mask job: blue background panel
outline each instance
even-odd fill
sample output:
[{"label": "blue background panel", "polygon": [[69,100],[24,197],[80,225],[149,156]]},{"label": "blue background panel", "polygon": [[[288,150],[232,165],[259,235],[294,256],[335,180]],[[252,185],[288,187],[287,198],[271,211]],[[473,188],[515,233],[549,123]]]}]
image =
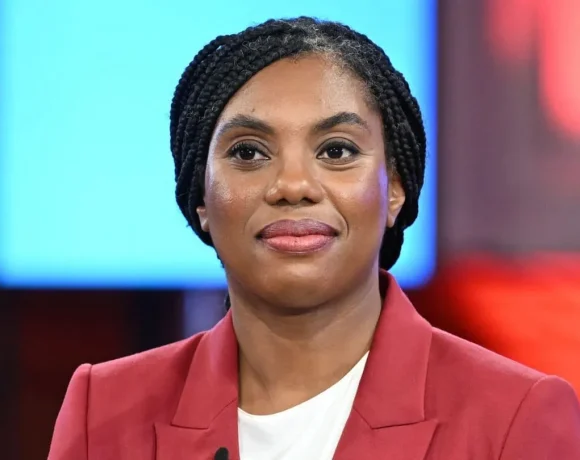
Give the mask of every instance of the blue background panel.
[{"label": "blue background panel", "polygon": [[174,87],[183,69],[201,47],[218,34],[232,33],[272,17],[310,15],[344,22],[365,33],[383,47],[397,68],[405,74],[423,109],[430,144],[428,169],[418,222],[407,231],[402,256],[393,271],[405,288],[418,287],[429,279],[435,266],[436,194],[435,172],[436,96],[436,0],[387,0],[270,2],[265,0],[206,2],[178,0],[163,2],[129,0],[90,2],[25,0],[4,0],[1,18],[0,131],[0,284],[15,287],[165,287],[192,288],[225,286],[224,274],[213,250],[202,244],[185,223],[174,201],[173,165],[169,148],[169,108]]}]

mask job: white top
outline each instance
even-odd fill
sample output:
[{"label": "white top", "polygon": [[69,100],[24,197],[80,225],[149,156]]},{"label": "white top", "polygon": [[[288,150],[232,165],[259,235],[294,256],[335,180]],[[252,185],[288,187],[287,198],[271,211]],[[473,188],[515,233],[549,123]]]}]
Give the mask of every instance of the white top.
[{"label": "white top", "polygon": [[351,411],[353,403],[364,369],[368,355],[368,351],[355,366],[339,381],[328,389],[307,401],[289,409],[272,415],[252,415],[238,408],[238,425],[241,460],[331,460]]}]

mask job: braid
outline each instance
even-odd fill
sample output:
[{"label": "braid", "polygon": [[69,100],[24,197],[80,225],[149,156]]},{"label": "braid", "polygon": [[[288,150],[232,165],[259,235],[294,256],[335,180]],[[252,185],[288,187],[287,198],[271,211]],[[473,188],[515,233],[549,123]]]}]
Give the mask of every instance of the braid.
[{"label": "braid", "polygon": [[184,71],[175,90],[170,113],[171,148],[175,164],[176,196],[178,204],[187,221],[204,243],[212,245],[210,233],[202,231],[195,208],[203,204],[204,177],[211,137],[219,116],[230,99],[251,78],[264,68],[281,59],[311,54],[326,55],[345,67],[366,84],[373,103],[380,112],[383,120],[388,162],[400,179],[405,192],[405,201],[394,226],[385,232],[379,256],[380,267],[390,269],[399,257],[403,241],[403,231],[414,222],[417,216],[419,195],[424,181],[426,137],[420,108],[402,74],[395,69],[385,52],[367,37],[342,24],[305,17],[287,20],[271,20],[234,35],[219,36],[202,49]]}]

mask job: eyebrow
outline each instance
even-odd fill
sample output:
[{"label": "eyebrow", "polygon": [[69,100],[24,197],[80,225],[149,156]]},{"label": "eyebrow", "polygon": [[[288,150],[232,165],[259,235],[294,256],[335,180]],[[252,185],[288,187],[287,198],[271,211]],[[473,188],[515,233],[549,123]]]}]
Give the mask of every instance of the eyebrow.
[{"label": "eyebrow", "polygon": [[[238,128],[245,128],[259,131],[268,135],[274,135],[275,129],[270,125],[261,119],[248,115],[238,114],[226,122],[220,129],[218,133],[218,138],[222,136],[231,130]],[[313,127],[311,131],[316,134],[328,131],[342,124],[358,126],[370,132],[368,124],[358,115],[352,112],[340,112],[317,122]]]},{"label": "eyebrow", "polygon": [[238,128],[246,128],[262,132],[266,134],[271,135],[274,133],[274,129],[270,125],[263,121],[257,118],[248,115],[238,114],[231,119],[226,122],[220,129],[218,133],[218,137],[221,137],[229,131]]},{"label": "eyebrow", "polygon": [[330,130],[340,125],[344,124],[349,125],[358,126],[366,130],[366,131],[370,131],[368,124],[358,115],[352,112],[341,112],[332,116],[317,122],[313,128],[313,133],[319,133]]}]

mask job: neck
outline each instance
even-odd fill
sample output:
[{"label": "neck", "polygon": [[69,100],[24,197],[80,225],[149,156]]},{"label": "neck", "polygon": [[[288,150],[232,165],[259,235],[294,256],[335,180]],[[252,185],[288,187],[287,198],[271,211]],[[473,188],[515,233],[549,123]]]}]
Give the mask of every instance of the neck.
[{"label": "neck", "polygon": [[368,282],[347,295],[312,309],[302,309],[297,313],[290,315],[278,311],[273,307],[260,306],[244,301],[243,297],[232,295],[232,316],[240,351],[239,362],[239,401],[242,409],[253,414],[266,414],[278,412],[294,406],[311,398],[328,388],[341,379],[362,357],[369,350],[375,328],[380,314],[382,301],[380,296],[378,274],[369,278]]}]

